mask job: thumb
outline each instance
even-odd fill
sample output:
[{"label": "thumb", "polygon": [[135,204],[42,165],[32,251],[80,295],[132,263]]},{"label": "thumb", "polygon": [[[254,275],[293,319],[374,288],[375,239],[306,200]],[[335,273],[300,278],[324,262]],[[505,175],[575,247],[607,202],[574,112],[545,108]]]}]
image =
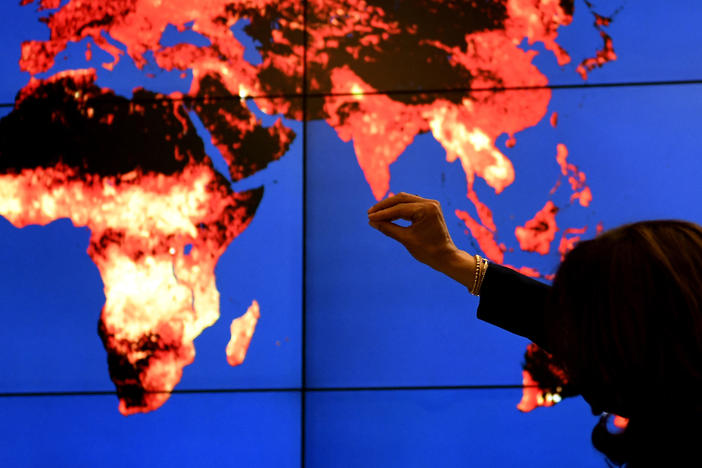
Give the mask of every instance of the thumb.
[{"label": "thumb", "polygon": [[376,221],[372,221],[368,224],[373,227],[389,237],[394,239],[403,244],[406,236],[406,228],[395,224],[391,222]]}]

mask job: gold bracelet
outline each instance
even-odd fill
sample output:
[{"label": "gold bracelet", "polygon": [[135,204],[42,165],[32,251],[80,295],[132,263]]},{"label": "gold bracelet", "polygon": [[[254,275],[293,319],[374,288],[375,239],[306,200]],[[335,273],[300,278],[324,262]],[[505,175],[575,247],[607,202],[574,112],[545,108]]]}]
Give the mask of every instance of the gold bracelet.
[{"label": "gold bracelet", "polygon": [[472,287],[469,290],[470,294],[477,295],[476,293],[478,285],[479,278],[480,276],[480,272],[482,268],[481,263],[482,265],[482,258],[477,254],[474,256],[476,265],[475,269],[474,280]]},{"label": "gold bracelet", "polygon": [[480,273],[477,288],[475,291],[475,295],[479,297],[481,289],[483,283],[488,266],[488,262],[487,259],[482,259]]}]

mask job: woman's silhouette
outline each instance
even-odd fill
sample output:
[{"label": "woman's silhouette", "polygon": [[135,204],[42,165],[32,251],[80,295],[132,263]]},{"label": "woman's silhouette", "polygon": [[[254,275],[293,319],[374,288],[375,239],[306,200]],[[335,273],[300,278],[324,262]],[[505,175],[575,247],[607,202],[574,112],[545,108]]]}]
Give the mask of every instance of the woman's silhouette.
[{"label": "woman's silhouette", "polygon": [[[618,433],[609,432],[604,415],[592,432],[592,443],[615,464],[630,466],[700,466],[702,401],[702,227],[683,221],[648,221],[625,225],[578,244],[565,258],[558,270],[551,287],[497,264],[490,264],[457,248],[451,240],[438,202],[403,193],[379,202],[368,211],[370,225],[403,244],[416,259],[460,282],[480,298],[477,317],[528,338],[552,354],[579,392],[591,406],[594,414],[613,413],[630,419],[626,429]],[[405,227],[392,223],[399,218],[412,223]]]}]

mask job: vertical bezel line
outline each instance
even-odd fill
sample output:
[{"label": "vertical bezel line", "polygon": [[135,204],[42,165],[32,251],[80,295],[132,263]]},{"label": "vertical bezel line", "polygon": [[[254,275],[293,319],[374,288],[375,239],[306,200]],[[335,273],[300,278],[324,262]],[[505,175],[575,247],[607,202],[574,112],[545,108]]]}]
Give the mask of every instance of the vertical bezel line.
[{"label": "vertical bezel line", "polygon": [[306,297],[307,293],[306,272],[307,259],[306,255],[307,229],[307,105],[307,50],[308,42],[307,33],[308,11],[308,0],[303,0],[303,51],[302,90],[302,184],[302,256],[301,266],[302,270],[301,285],[302,289],[301,294],[301,378],[300,405],[300,468],[305,468],[306,456],[306,389],[307,385],[306,378]]}]

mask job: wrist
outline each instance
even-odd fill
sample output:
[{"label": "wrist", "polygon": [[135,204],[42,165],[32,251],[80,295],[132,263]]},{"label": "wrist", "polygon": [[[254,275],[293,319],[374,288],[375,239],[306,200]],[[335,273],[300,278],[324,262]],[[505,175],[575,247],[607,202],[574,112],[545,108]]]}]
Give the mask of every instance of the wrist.
[{"label": "wrist", "polygon": [[446,253],[440,262],[438,270],[463,285],[471,291],[475,278],[476,261],[475,257],[460,249],[454,248],[453,250]]}]

